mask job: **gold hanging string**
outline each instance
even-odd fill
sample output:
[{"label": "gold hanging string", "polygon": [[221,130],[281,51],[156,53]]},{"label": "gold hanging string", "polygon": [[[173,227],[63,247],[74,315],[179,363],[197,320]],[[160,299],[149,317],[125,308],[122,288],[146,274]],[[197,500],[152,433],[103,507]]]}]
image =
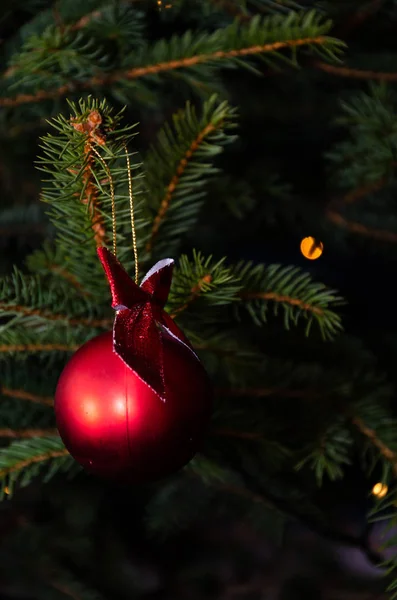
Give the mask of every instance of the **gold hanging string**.
[{"label": "gold hanging string", "polygon": [[109,168],[107,164],[97,150],[90,144],[90,149],[96,156],[101,163],[105,170],[107,174],[109,181],[111,199],[112,211],[112,219],[113,241],[113,253],[115,257],[117,256],[116,237],[116,220],[115,199],[115,195],[113,179]]},{"label": "gold hanging string", "polygon": [[138,270],[139,272],[138,263],[137,239],[136,235],[134,213],[134,200],[133,193],[131,172],[130,161],[128,151],[126,144],[124,144],[124,149],[125,149],[127,165],[128,175],[129,192],[130,210],[133,246],[135,267],[135,282],[138,286]]}]

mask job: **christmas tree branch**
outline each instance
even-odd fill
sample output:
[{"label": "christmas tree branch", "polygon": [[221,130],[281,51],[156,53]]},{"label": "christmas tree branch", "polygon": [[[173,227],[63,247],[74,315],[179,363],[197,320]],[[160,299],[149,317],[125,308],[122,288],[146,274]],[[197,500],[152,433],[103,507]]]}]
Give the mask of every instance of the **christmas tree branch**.
[{"label": "christmas tree branch", "polygon": [[287,398],[317,398],[321,396],[320,392],[316,392],[309,390],[293,390],[282,388],[216,388],[217,395],[226,397],[230,396],[235,397],[251,397],[262,398],[272,396],[281,396]]},{"label": "christmas tree branch", "polygon": [[[19,56],[15,57],[14,64],[26,65],[31,76],[32,69],[38,79],[35,87],[40,89],[31,93],[22,92],[14,97],[0,97],[0,106],[13,107],[29,103],[54,99],[73,94],[80,90],[89,90],[106,87],[119,82],[137,80],[148,76],[159,75],[175,70],[196,68],[199,64],[211,66],[219,62],[221,66],[231,66],[242,59],[268,53],[274,58],[282,57],[279,53],[289,48],[293,53],[293,58],[288,62],[295,64],[294,52],[296,48],[303,47],[311,48],[324,56],[335,59],[344,43],[324,35],[330,30],[331,23],[322,21],[315,11],[302,14],[291,12],[287,17],[278,15],[262,18],[254,18],[247,25],[236,22],[211,34],[200,36],[198,41],[194,40],[190,32],[166,42],[162,40],[152,47],[145,47],[131,57],[131,62],[141,62],[123,71],[110,73],[105,70],[99,73],[97,67],[98,59],[92,53],[86,56],[87,50],[82,46],[76,54],[76,60],[90,70],[82,81],[71,80],[71,75],[65,72],[65,83],[51,89],[51,81],[48,76],[43,82],[43,74],[34,70],[32,50],[42,41],[33,39],[27,42],[25,49]],[[63,44],[58,44],[55,30],[51,39],[45,43],[55,46],[53,60],[58,60],[55,53],[66,53],[71,43],[78,43],[67,34],[64,35]],[[39,51],[45,57],[45,45]],[[158,60],[162,54],[166,60]]]},{"label": "christmas tree branch", "polygon": [[397,81],[397,73],[385,72],[379,72],[367,70],[354,69],[352,68],[333,65],[320,61],[316,61],[314,64],[315,67],[323,71],[333,75],[355,79],[374,80],[388,82],[393,82]]},{"label": "christmas tree branch", "polygon": [[19,479],[22,486],[26,485],[36,476],[40,473],[44,465],[48,462],[48,470],[43,480],[48,481],[58,470],[67,471],[74,467],[75,463],[63,444],[61,438],[57,435],[54,436],[36,437],[11,441],[7,447],[0,449],[0,478],[2,489],[2,494],[6,493],[10,497],[12,493],[14,485]]},{"label": "christmas tree branch", "polygon": [[218,7],[233,18],[236,18],[243,22],[248,21],[252,18],[252,16],[243,12],[241,6],[238,6],[233,2],[229,0],[209,0],[217,9]]},{"label": "christmas tree branch", "polygon": [[191,288],[191,292],[190,296],[186,302],[181,306],[173,311],[173,312],[170,316],[174,319],[182,312],[188,308],[192,302],[199,297],[205,287],[212,282],[213,278],[211,273],[208,273],[201,277],[195,286]]},{"label": "christmas tree branch", "polygon": [[15,305],[3,303],[0,303],[0,311],[7,313],[18,314],[26,316],[37,316],[50,321],[61,321],[73,325],[90,327],[107,328],[111,327],[113,323],[113,319],[76,318],[72,318],[64,314],[55,314],[46,310],[34,309],[21,305]]},{"label": "christmas tree branch", "polygon": [[344,228],[353,233],[360,234],[378,241],[394,243],[397,243],[397,234],[393,232],[379,229],[373,229],[359,223],[345,219],[341,214],[333,210],[329,209],[326,213],[328,219],[336,225]]},{"label": "christmas tree branch", "polygon": [[317,315],[322,316],[324,313],[323,309],[317,306],[312,305],[303,301],[298,298],[293,298],[285,295],[281,295],[276,293],[270,292],[260,292],[250,291],[248,292],[241,292],[240,297],[244,300],[250,300],[257,299],[274,301],[275,302],[286,303],[305,311],[310,311]]},{"label": "christmas tree branch", "polygon": [[244,308],[249,312],[255,324],[260,325],[267,321],[267,316],[270,305],[276,316],[279,310],[283,310],[285,326],[287,330],[292,322],[295,326],[302,317],[306,322],[306,333],[308,333],[314,320],[317,324],[324,339],[332,338],[342,327],[340,316],[330,308],[344,303],[343,299],[336,295],[335,291],[327,288],[322,284],[313,282],[309,274],[302,271],[297,267],[287,267],[279,265],[266,265],[241,262],[234,269],[234,274],[238,277],[242,287],[238,294],[242,301],[236,305],[236,309]]},{"label": "christmas tree branch", "polygon": [[0,353],[25,353],[48,352],[58,351],[65,352],[69,352],[76,351],[79,347],[78,345],[54,344],[0,344]]},{"label": "christmas tree branch", "polygon": [[352,422],[359,431],[363,435],[369,439],[372,445],[378,449],[380,453],[391,465],[393,469],[394,475],[397,476],[397,454],[394,452],[377,436],[376,431],[366,426],[364,422],[361,418],[356,416],[352,418]]},{"label": "christmas tree branch", "polygon": [[91,295],[88,291],[84,290],[82,286],[75,276],[70,273],[63,267],[54,263],[47,263],[46,266],[48,270],[61,277],[70,283],[84,296],[89,296]]},{"label": "christmas tree branch", "polygon": [[106,237],[103,219],[98,209],[99,199],[99,190],[94,179],[92,168],[96,157],[93,146],[98,145],[102,146],[105,145],[105,138],[101,132],[102,122],[102,116],[98,110],[91,110],[84,121],[80,122],[75,118],[72,117],[70,121],[73,128],[87,137],[84,146],[84,158],[83,156],[84,167],[82,176],[83,192],[80,196],[80,201],[88,207],[94,233],[94,238],[97,248],[106,245]]},{"label": "christmas tree branch", "polygon": [[352,547],[359,548],[363,551],[372,563],[379,563],[379,555],[370,548],[367,541],[364,537],[357,537],[348,533],[340,532],[329,526],[325,523],[316,522],[308,517],[303,515],[293,507],[283,500],[274,496],[269,492],[254,493],[245,488],[241,488],[235,485],[225,484],[219,484],[215,487],[221,491],[249,499],[253,502],[263,504],[268,507],[274,508],[290,517],[292,517],[300,522],[313,532],[326,539]]},{"label": "christmas tree branch", "polygon": [[71,26],[71,31],[76,31],[80,30],[84,28],[88,25],[95,19],[101,16],[103,11],[99,10],[95,10],[82,17]]},{"label": "christmas tree branch", "polygon": [[388,177],[382,177],[376,181],[364,184],[353,190],[345,195],[342,200],[346,204],[351,204],[363,198],[372,193],[380,190],[386,185],[388,181]]},{"label": "christmas tree branch", "polygon": [[199,132],[197,136],[192,142],[177,166],[176,171],[166,189],[165,195],[161,202],[158,212],[154,219],[150,238],[147,243],[146,250],[149,253],[152,249],[154,239],[158,233],[160,225],[164,218],[169,207],[171,200],[179,182],[186,169],[187,166],[193,155],[208,136],[215,131],[217,126],[220,130],[223,126],[223,122],[221,119],[217,124],[209,123]]},{"label": "christmas tree branch", "polygon": [[[42,200],[50,205],[49,215],[57,228],[56,245],[58,256],[52,256],[52,251],[39,254],[31,261],[30,268],[45,274],[45,262],[58,264],[66,256],[65,266],[67,270],[92,297],[91,306],[102,302],[107,289],[106,282],[96,251],[98,245],[103,243],[105,235],[115,244],[117,239],[117,256],[128,272],[133,262],[133,254],[131,250],[131,221],[128,190],[128,176],[125,149],[135,134],[133,126],[121,127],[122,111],[115,114],[105,100],[99,101],[90,97],[77,103],[70,103],[73,119],[61,115],[50,123],[56,131],[55,135],[48,134],[43,140],[43,152],[39,160],[40,169],[48,174],[43,187]],[[141,210],[141,164],[133,160],[129,163],[134,174],[135,226],[137,230],[149,227],[150,217]]]},{"label": "christmas tree branch", "polygon": [[368,6],[360,7],[353,13],[351,17],[347,18],[345,22],[341,26],[338,30],[338,35],[343,36],[349,34],[354,30],[361,26],[371,17],[376,14],[383,4],[384,0],[373,0],[366,5]]},{"label": "christmas tree branch", "polygon": [[0,468],[0,479],[12,473],[20,471],[25,468],[33,464],[45,462],[55,458],[64,457],[69,455],[68,451],[66,449],[55,451],[51,451],[31,457],[27,459],[23,459],[15,463],[11,466],[6,468]]},{"label": "christmas tree branch", "polygon": [[311,45],[321,46],[327,39],[323,36],[293,40],[286,42],[276,42],[260,46],[256,45],[251,47],[237,50],[219,51],[213,53],[194,56],[131,69],[109,75],[105,74],[96,76],[81,84],[77,82],[66,84],[56,89],[46,91],[42,90],[34,94],[20,94],[14,98],[0,98],[0,106],[7,107],[17,106],[28,103],[43,101],[49,99],[55,99],[80,90],[89,89],[108,86],[123,80],[135,80],[150,75],[154,75],[183,68],[189,68],[203,63],[234,58],[240,58],[265,53],[272,53],[283,49]]},{"label": "christmas tree branch", "polygon": [[0,387],[0,395],[7,396],[12,398],[24,400],[32,402],[49,406],[53,406],[53,397],[44,397],[33,394],[26,391],[22,389],[12,389],[5,387]]},{"label": "christmas tree branch", "polygon": [[214,262],[211,256],[204,258],[201,253],[193,251],[193,256],[190,260],[185,254],[180,257],[178,266],[174,270],[173,281],[166,308],[169,313],[174,318],[184,311],[190,308],[194,301],[200,298],[209,307],[230,304],[236,301],[236,294],[241,288],[240,282],[232,274],[230,268],[224,266],[224,259]]},{"label": "christmas tree branch", "polygon": [[62,595],[67,596],[73,600],[83,600],[80,596],[76,594],[65,585],[51,579],[50,583],[52,587],[62,593]]},{"label": "christmas tree branch", "polygon": [[178,250],[174,246],[179,244],[182,235],[194,227],[206,193],[205,187],[209,178],[219,171],[213,164],[216,156],[222,152],[224,146],[234,141],[236,137],[230,133],[236,126],[236,110],[225,101],[220,102],[214,94],[203,105],[199,116],[191,103],[187,102],[184,109],[177,112],[173,117],[171,124],[166,124],[158,134],[157,140],[145,157],[145,167],[149,207],[153,217],[146,247],[146,252],[151,252],[154,246],[158,256]]},{"label": "christmas tree branch", "polygon": [[210,431],[210,435],[216,436],[227,437],[231,437],[239,439],[252,440],[258,440],[262,438],[262,434],[255,432],[247,432],[234,430],[224,429],[218,429],[211,432]]},{"label": "christmas tree branch", "polygon": [[31,438],[53,436],[57,436],[57,429],[30,429],[14,430],[10,428],[0,428],[0,438],[20,438],[18,439],[27,438]]}]

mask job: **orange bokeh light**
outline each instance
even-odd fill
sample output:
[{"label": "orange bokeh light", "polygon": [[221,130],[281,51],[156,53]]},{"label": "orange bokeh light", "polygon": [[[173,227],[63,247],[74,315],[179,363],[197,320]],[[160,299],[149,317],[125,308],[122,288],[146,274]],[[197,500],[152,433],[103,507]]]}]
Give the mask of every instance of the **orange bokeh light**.
[{"label": "orange bokeh light", "polygon": [[301,242],[300,246],[301,252],[306,259],[313,260],[318,259],[322,255],[323,251],[323,246],[322,242],[317,241],[314,237],[309,236],[304,238]]}]

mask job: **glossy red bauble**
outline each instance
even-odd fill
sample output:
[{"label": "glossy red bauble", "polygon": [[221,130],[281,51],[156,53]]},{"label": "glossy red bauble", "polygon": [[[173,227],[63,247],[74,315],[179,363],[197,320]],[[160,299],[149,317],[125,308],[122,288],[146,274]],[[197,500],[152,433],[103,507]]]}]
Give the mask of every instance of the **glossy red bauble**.
[{"label": "glossy red bauble", "polygon": [[163,400],[113,351],[112,332],[106,332],[85,343],[72,357],[61,374],[55,394],[55,412],[58,429],[65,446],[78,463],[94,474],[121,482],[139,482],[155,480],[176,471],[188,463],[198,449],[210,417],[212,402],[212,391],[208,377],[202,365],[190,350],[169,335],[163,334],[163,361],[166,396]]}]

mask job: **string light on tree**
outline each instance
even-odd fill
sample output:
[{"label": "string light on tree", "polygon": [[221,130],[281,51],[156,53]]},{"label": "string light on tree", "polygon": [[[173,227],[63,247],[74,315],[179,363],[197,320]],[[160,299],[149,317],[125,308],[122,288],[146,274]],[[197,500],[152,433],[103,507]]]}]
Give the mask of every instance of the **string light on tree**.
[{"label": "string light on tree", "polygon": [[311,260],[315,260],[319,258],[323,252],[323,243],[317,240],[313,236],[309,236],[302,239],[300,246],[301,252],[305,258]]},{"label": "string light on tree", "polygon": [[375,497],[380,498],[381,498],[385,497],[388,491],[388,487],[387,485],[380,482],[379,482],[374,485],[372,489],[372,493]]},{"label": "string light on tree", "polygon": [[160,12],[163,8],[165,9],[169,9],[173,6],[170,3],[164,4],[162,0],[157,0],[157,4]]}]

